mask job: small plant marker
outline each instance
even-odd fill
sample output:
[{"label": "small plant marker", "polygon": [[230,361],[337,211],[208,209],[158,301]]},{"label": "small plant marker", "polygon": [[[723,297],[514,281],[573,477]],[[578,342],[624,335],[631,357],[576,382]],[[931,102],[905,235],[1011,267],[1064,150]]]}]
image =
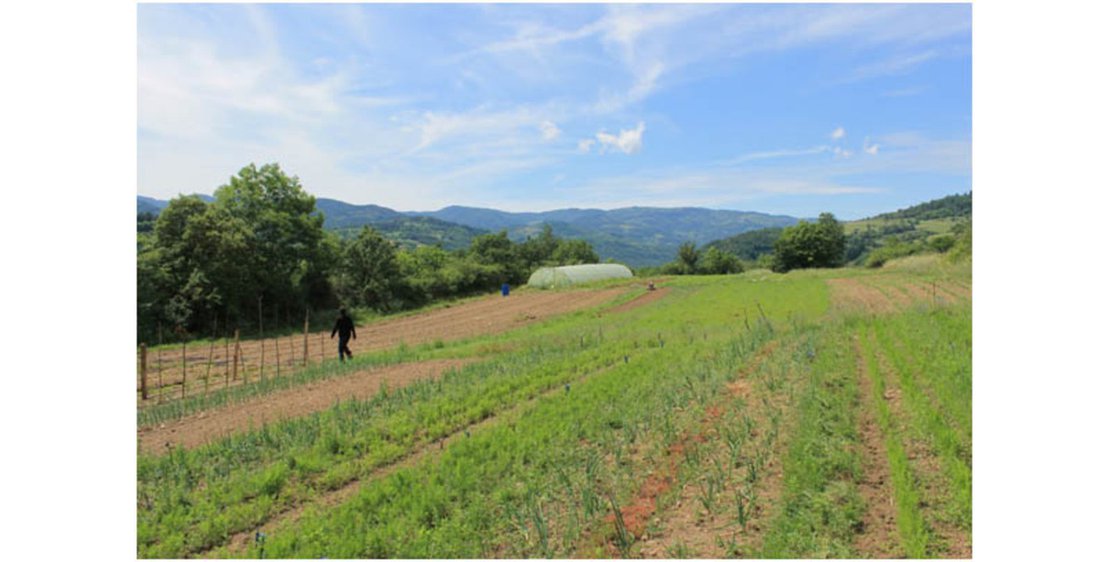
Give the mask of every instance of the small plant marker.
[{"label": "small plant marker", "polygon": [[303,334],[304,334],[303,357],[302,366],[306,368],[308,363],[309,347],[308,337],[309,331],[309,311],[306,309]]},{"label": "small plant marker", "polygon": [[141,367],[141,396],[144,401],[148,399],[147,376],[147,347],[145,343],[142,343],[140,347]]},{"label": "small plant marker", "polygon": [[182,360],[182,379],[181,396],[182,400],[185,396],[186,384],[187,371],[186,354],[186,343],[183,339],[182,344],[182,350],[181,354]]},{"label": "small plant marker", "polygon": [[204,392],[206,397],[208,395],[209,381],[210,373],[212,365],[215,342],[214,339],[210,344],[208,358],[204,380]]},{"label": "small plant marker", "polygon": [[234,335],[235,342],[234,349],[233,369],[232,374],[232,379],[237,379],[238,373],[239,357],[240,353],[239,336],[239,331],[240,330],[236,329]]}]

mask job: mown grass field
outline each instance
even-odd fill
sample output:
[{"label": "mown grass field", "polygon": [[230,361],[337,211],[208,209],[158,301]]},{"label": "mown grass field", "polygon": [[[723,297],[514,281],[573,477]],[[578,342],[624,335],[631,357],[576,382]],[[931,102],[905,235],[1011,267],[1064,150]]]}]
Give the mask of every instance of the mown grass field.
[{"label": "mown grass field", "polygon": [[[446,372],[307,414],[237,431],[201,446],[138,454],[138,556],[147,557],[343,558],[628,557],[716,558],[721,557],[971,557],[971,266],[917,258],[874,270],[803,271],[780,275],[758,270],[735,276],[671,278],[659,284],[666,293],[641,304],[642,280],[605,303],[496,334],[372,352],[350,366],[324,365],[280,385],[326,385],[358,371],[427,360],[468,359]],[[207,398],[142,409],[138,417],[141,428],[212,414],[282,390],[259,381]]]}]

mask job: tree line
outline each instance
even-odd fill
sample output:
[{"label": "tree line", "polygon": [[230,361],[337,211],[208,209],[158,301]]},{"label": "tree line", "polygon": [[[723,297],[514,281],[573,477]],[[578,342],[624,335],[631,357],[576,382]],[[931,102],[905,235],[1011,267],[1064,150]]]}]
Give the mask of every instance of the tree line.
[{"label": "tree line", "polygon": [[503,283],[520,284],[539,266],[598,263],[598,255],[585,240],[561,239],[547,225],[540,234],[517,243],[510,240],[506,231],[476,236],[467,248],[451,251],[433,245],[404,250],[371,227],[363,227],[356,236],[344,238],[323,228],[324,217],[315,207],[315,198],[303,190],[298,178],[285,174],[277,164],[249,165],[216,190],[211,204],[196,196],[178,196],[157,217],[141,216],[138,238],[138,324],[140,340],[155,341],[162,326],[181,337],[228,332],[235,327],[295,326],[306,310],[320,311],[325,319],[338,305],[389,312],[422,306],[433,301],[491,291]]},{"label": "tree line", "polygon": [[[746,266],[736,252],[744,252],[747,257],[755,256],[755,265],[782,272],[803,268],[828,268],[844,266],[847,242],[843,226],[831,213],[822,213],[814,224],[804,221],[790,227],[762,229],[749,236],[742,236],[709,244],[700,250],[692,241],[680,245],[674,260],[658,269],[657,273],[679,275],[702,274],[730,274],[743,272]],[[722,247],[721,242],[732,242]]]}]

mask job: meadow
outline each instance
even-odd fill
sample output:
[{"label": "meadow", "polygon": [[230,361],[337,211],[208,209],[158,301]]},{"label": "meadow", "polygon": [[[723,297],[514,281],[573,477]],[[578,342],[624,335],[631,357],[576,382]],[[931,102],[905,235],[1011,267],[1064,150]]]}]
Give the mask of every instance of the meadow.
[{"label": "meadow", "polygon": [[[282,377],[251,380],[161,404],[140,402],[138,413],[137,551],[140,558],[190,557],[311,558],[667,557],[672,558],[971,557],[971,267],[930,256],[891,261],[881,269],[810,270],[779,274],[761,270],[726,276],[688,276],[659,280],[650,294],[639,279],[569,291],[562,297],[586,299],[555,314],[517,317],[502,328],[485,328],[476,320],[469,332],[368,347],[347,365],[329,358]],[[282,410],[348,380],[365,380],[357,393],[293,415]],[[214,419],[222,431],[198,444],[153,440],[164,425],[180,434]],[[389,373],[434,362],[439,370],[431,375],[394,376]]]}]

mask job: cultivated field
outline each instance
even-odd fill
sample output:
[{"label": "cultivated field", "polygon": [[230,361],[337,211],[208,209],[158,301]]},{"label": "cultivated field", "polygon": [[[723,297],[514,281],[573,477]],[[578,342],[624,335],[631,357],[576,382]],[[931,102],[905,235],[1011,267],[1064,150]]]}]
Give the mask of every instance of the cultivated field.
[{"label": "cultivated field", "polygon": [[670,278],[649,294],[640,281],[597,288],[490,297],[447,308],[359,327],[355,362],[338,364],[329,339],[324,354],[245,381],[190,382],[183,398],[141,401],[138,416],[138,556],[143,557],[363,558],[614,557],[720,558],[725,557],[971,557],[971,268],[915,257],[876,271],[838,270]]}]

